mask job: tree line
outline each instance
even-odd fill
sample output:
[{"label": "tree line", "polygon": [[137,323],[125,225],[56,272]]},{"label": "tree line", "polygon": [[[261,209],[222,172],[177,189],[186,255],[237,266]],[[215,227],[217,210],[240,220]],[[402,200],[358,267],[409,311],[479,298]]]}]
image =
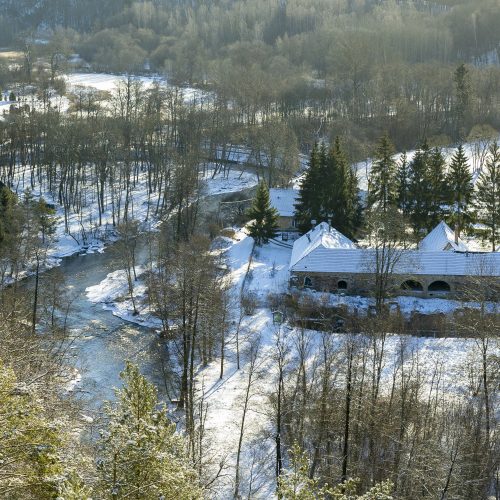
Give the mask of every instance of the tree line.
[{"label": "tree line", "polygon": [[495,140],[484,150],[483,161],[476,171],[476,183],[473,179],[473,172],[463,145],[458,146],[448,165],[440,148],[431,148],[425,140],[409,160],[404,152],[398,160],[389,137],[385,135],[381,137],[374,153],[372,165],[368,175],[368,185],[364,203],[360,198],[357,175],[346,159],[338,139],[329,149],[323,144],[314,146],[307,171],[302,180],[296,211],[300,229],[305,232],[311,228],[312,222],[330,221],[334,227],[349,237],[353,237],[360,232],[363,207],[367,221],[372,211],[384,215],[397,212],[412,229],[416,239],[429,232],[443,219],[455,229],[457,239],[465,231],[473,235],[473,224],[478,223],[482,224],[479,234],[491,243],[492,252],[496,250],[498,241],[500,148]]},{"label": "tree line", "polygon": [[73,27],[71,22],[56,21],[65,10],[85,9],[80,5],[58,5],[54,30],[47,44],[37,45],[33,37],[23,38],[18,45],[24,54],[23,69],[34,68],[39,55],[52,68],[64,69],[68,57],[75,52],[79,53],[98,71],[145,72],[145,66],[168,77],[169,81],[182,85],[187,84],[214,90],[225,110],[231,109],[248,124],[280,122],[293,132],[302,148],[311,147],[315,140],[323,138],[331,142],[342,130],[349,154],[354,159],[365,158],[379,136],[387,130],[398,150],[414,148],[424,136],[433,146],[466,139],[475,124],[500,129],[497,101],[500,73],[498,65],[481,63],[481,57],[497,50],[499,40],[497,33],[498,15],[494,0],[475,2],[456,2],[441,10],[431,8],[440,2],[351,2],[301,1],[285,2],[263,0],[256,2],[118,2],[101,7],[89,1],[87,17],[96,9],[95,20],[86,28]]}]

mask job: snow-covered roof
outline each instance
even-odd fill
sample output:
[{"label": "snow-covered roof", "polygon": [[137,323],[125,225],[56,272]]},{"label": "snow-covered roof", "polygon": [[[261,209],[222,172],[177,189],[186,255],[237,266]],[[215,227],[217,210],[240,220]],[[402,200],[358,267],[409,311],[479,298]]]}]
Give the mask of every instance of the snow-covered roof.
[{"label": "snow-covered roof", "polygon": [[271,188],[269,191],[271,205],[277,210],[280,216],[287,217],[293,217],[295,212],[295,205],[297,202],[299,191],[296,189],[289,189]]},{"label": "snow-covered roof", "polygon": [[335,250],[352,250],[357,248],[355,244],[345,236],[334,228],[330,227],[326,222],[322,222],[303,236],[296,240],[293,246],[292,254],[290,264],[290,269],[300,261],[311,254],[315,249],[322,249],[330,251]]},{"label": "snow-covered roof", "polygon": [[459,251],[464,252],[468,250],[468,248],[464,242],[459,238],[457,244],[455,241],[455,235],[453,230],[443,221],[441,221],[419,244],[419,250],[424,251]]},{"label": "snow-covered roof", "polygon": [[[434,275],[457,276],[479,275],[488,276],[500,276],[500,253],[496,252],[487,253],[428,251],[414,251],[403,251],[393,270],[394,274],[409,275]],[[375,249],[335,249],[319,246],[306,253],[299,259],[294,260],[293,252],[290,268],[291,271],[332,273],[353,273],[357,274],[372,273],[375,267],[376,253]]]}]

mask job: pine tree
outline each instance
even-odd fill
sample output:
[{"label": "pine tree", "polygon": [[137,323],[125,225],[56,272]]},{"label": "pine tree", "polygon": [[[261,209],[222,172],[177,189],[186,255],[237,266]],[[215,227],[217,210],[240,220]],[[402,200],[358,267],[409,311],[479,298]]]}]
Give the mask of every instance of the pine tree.
[{"label": "pine tree", "polygon": [[301,183],[298,199],[296,206],[296,218],[299,230],[304,233],[311,229],[311,221],[315,220],[319,222],[322,217],[321,208],[321,198],[320,193],[321,187],[324,183],[324,179],[326,164],[326,149],[324,145],[319,146],[315,144],[312,150],[308,168]]},{"label": "pine tree", "polygon": [[465,227],[471,223],[472,219],[471,209],[474,190],[471,173],[469,167],[467,158],[462,145],[460,145],[454,155],[451,161],[450,168],[447,175],[446,180],[449,197],[448,201],[449,205],[449,222],[454,226],[456,238],[460,237],[461,232]]},{"label": "pine tree", "polygon": [[444,215],[444,209],[443,207],[447,200],[447,194],[448,190],[446,185],[445,166],[445,160],[439,148],[434,148],[429,154],[427,170],[427,175],[429,186],[428,194],[427,198],[428,202],[428,210],[427,229],[432,229],[441,221]]},{"label": "pine tree", "polygon": [[[356,231],[361,224],[362,216],[362,210],[359,193],[358,179],[356,173],[350,164],[345,154],[340,145],[338,137],[335,144],[335,154],[341,176],[340,177],[344,183],[344,187],[342,190],[342,198],[345,205],[344,222],[340,215],[331,221],[337,223],[337,228],[346,235],[351,238],[355,235]],[[341,205],[339,208],[339,214],[343,214]]]},{"label": "pine tree", "polygon": [[361,221],[361,207],[359,196],[358,180],[356,174],[350,165],[341,145],[338,137],[333,145],[327,152],[324,146],[314,148],[311,157],[310,166],[301,185],[298,204],[296,205],[300,231],[305,232],[311,228],[311,221],[315,219],[318,223],[329,219],[334,227],[349,237],[353,236]]},{"label": "pine tree", "polygon": [[407,217],[410,209],[409,198],[409,167],[406,153],[403,153],[400,158],[397,168],[397,185],[398,189],[397,198],[397,207],[401,210],[404,217]]},{"label": "pine tree", "polygon": [[459,140],[465,140],[469,128],[470,116],[471,88],[469,72],[465,64],[461,64],[455,71],[454,75],[455,93],[455,104],[454,108],[455,112],[455,138]]},{"label": "pine tree", "polygon": [[416,234],[429,229],[429,213],[430,195],[430,181],[428,173],[428,166],[430,153],[425,141],[424,144],[417,150],[413,159],[409,165],[409,184],[408,188],[409,208],[409,219],[415,233]]},{"label": "pine tree", "polygon": [[360,481],[352,478],[332,488],[325,486],[320,486],[318,478],[309,478],[309,471],[310,467],[306,452],[303,452],[298,445],[294,444],[291,450],[289,450],[290,458],[290,468],[278,477],[277,497],[283,500],[324,500],[328,499],[341,500],[392,500],[393,497],[391,493],[394,487],[391,481],[385,481],[377,484],[364,494],[360,495],[357,494]]},{"label": "pine tree", "polygon": [[271,207],[268,189],[263,180],[259,185],[252,205],[248,212],[248,215],[252,220],[249,226],[249,233],[254,239],[257,245],[261,245],[268,242],[270,238],[272,238],[276,236],[278,229],[278,214],[275,208]]},{"label": "pine tree", "polygon": [[50,499],[55,498],[59,479],[64,471],[64,466],[59,456],[60,449],[67,437],[60,425],[47,417],[45,410],[35,389],[30,390],[24,386],[19,386],[15,371],[0,361],[0,419],[2,436],[0,450],[0,492],[11,492],[1,498]]},{"label": "pine tree", "polygon": [[397,167],[396,162],[393,158],[394,152],[394,147],[386,134],[380,140],[375,152],[375,157],[370,174],[368,205],[369,207],[376,206],[385,212],[392,206],[396,204],[398,193],[398,188]]},{"label": "pine tree", "polygon": [[500,148],[496,141],[490,148],[490,154],[485,166],[478,180],[477,185],[476,203],[478,210],[479,219],[488,229],[488,236],[492,246],[492,251],[496,251],[498,238],[498,227],[500,223]]},{"label": "pine tree", "polygon": [[15,194],[6,186],[2,184],[0,187],[0,253],[4,245],[7,246],[8,244],[19,230],[19,215],[16,210],[17,198]]},{"label": "pine tree", "polygon": [[108,404],[105,409],[109,424],[101,431],[100,446],[101,451],[98,463],[99,473],[99,498],[112,499],[132,498],[139,499],[161,498],[194,500],[203,498],[196,474],[189,464],[182,438],[175,431],[175,425],[168,420],[166,407],[159,406],[156,388],[141,375],[137,367],[128,361],[121,375],[123,382],[123,389],[116,389],[117,403],[113,405]]}]

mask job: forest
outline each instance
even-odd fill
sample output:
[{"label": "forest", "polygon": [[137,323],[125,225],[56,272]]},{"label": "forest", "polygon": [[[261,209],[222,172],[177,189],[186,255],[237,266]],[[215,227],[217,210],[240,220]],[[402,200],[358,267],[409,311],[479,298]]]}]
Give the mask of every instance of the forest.
[{"label": "forest", "polygon": [[[0,4],[0,15],[5,27],[0,31],[5,38],[2,43],[15,45],[25,52],[26,65],[34,66],[38,54],[62,63],[64,57],[77,52],[94,70],[122,72],[154,72],[166,75],[172,83],[194,85],[214,90],[225,108],[241,110],[247,124],[280,121],[296,136],[301,147],[310,147],[318,136],[332,140],[335,135],[344,135],[352,160],[366,158],[377,139],[387,131],[399,150],[413,148],[425,137],[432,146],[453,143],[466,138],[474,125],[500,129],[498,110],[499,69],[488,63],[498,61],[499,36],[497,27],[500,21],[497,0],[478,0],[473,2],[367,1],[274,0],[193,2],[174,1],[138,2],[121,1],[97,2],[91,1],[9,2],[5,0]],[[461,62],[469,65],[469,80],[464,90],[468,96],[463,112],[459,117],[454,103],[457,98],[454,74]],[[37,31],[45,42],[37,45]]]},{"label": "forest", "polygon": [[[448,222],[458,238],[474,242],[480,253],[498,252],[500,215],[500,6],[497,0],[211,0],[0,0],[0,165],[0,497],[10,500],[196,499],[489,500],[500,496],[500,348],[499,275],[471,276],[463,297],[401,300],[388,287],[393,257],[415,245],[442,220]],[[288,285],[291,244],[278,240],[278,213],[270,206],[270,188],[293,188],[299,193],[295,211],[299,235],[324,220],[360,245],[373,247],[386,268],[375,271],[376,283],[365,298],[298,290]],[[116,84],[105,89],[75,84],[72,75],[114,75]]]}]

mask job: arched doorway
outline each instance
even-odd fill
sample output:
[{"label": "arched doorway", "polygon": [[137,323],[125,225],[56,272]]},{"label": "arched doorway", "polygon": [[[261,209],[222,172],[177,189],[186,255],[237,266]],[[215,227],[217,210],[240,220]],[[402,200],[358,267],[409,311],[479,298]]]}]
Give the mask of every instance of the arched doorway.
[{"label": "arched doorway", "polygon": [[304,287],[308,288],[312,287],[312,279],[308,276],[307,275],[304,279]]}]

